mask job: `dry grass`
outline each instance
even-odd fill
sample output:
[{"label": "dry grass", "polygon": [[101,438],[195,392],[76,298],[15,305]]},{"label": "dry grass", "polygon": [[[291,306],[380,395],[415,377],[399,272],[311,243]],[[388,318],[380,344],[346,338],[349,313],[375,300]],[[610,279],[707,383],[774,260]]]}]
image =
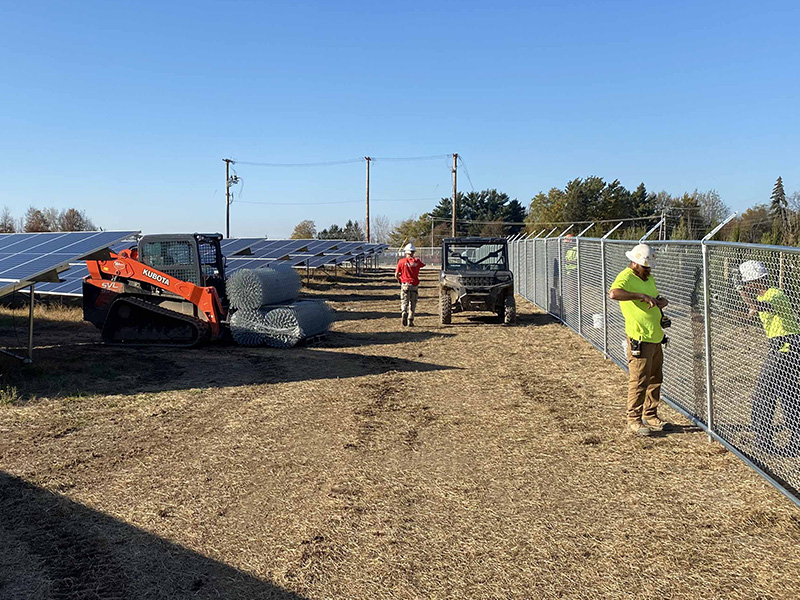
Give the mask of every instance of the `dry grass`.
[{"label": "dry grass", "polygon": [[330,300],[339,319],[328,339],[317,346],[286,351],[218,346],[186,351],[119,350],[96,345],[97,333],[89,325],[56,318],[37,328],[37,366],[24,369],[4,361],[7,382],[18,394],[0,410],[0,515],[0,597],[453,598],[795,598],[800,587],[800,519],[796,508],[731,455],[688,426],[682,433],[650,439],[630,437],[623,429],[624,374],[573,333],[521,302],[520,325],[502,328],[489,317],[456,315],[452,327],[438,326],[432,273],[425,280],[415,330],[401,329],[394,285],[387,274],[312,286],[312,292]]}]

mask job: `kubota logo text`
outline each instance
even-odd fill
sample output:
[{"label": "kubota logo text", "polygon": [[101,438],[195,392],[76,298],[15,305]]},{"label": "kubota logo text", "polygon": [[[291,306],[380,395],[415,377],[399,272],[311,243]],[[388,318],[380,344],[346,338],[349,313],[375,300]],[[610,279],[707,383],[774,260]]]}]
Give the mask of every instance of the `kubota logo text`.
[{"label": "kubota logo text", "polygon": [[143,274],[148,277],[163,284],[163,285],[167,286],[171,285],[169,279],[161,275],[155,273],[147,269],[143,269]]}]

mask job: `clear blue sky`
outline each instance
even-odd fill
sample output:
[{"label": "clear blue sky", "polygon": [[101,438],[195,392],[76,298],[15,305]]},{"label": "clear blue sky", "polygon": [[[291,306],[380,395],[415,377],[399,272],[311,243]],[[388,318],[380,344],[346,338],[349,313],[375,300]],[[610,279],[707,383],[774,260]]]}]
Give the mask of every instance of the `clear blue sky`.
[{"label": "clear blue sky", "polygon": [[[798,81],[800,2],[568,1],[494,3],[462,1],[396,3],[233,1],[137,1],[3,2],[0,113],[0,203],[20,217],[29,205],[82,208],[103,228],[166,231],[224,231],[224,158],[265,163],[303,163],[364,157],[408,157],[460,153],[475,189],[496,188],[527,204],[533,195],[577,177],[597,175],[633,188],[642,180],[651,191],[717,190],[734,210],[768,199],[776,177],[782,175],[788,193],[800,189],[800,85]],[[313,219],[319,228],[363,217],[364,163],[313,168],[276,168],[235,165],[244,183],[232,207],[232,235],[286,237],[300,219]],[[371,168],[373,199],[437,198],[451,193],[447,159],[415,162],[376,161]],[[372,212],[397,220],[431,209],[435,199],[373,203]],[[472,189],[461,171],[459,190]]]}]

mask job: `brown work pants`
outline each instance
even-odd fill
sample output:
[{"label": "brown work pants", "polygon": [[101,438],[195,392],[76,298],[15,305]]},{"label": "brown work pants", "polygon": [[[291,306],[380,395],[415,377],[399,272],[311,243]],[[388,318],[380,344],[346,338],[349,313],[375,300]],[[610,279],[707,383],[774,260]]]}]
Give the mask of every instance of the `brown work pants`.
[{"label": "brown work pants", "polygon": [[401,315],[405,316],[410,322],[413,322],[418,298],[418,286],[408,283],[402,283],[400,295],[401,303]]},{"label": "brown work pants", "polygon": [[630,338],[628,340],[627,354],[629,370],[628,396],[627,407],[627,423],[638,423],[645,419],[657,418],[657,410],[660,400],[660,395],[663,378],[663,352],[661,343],[652,343],[640,342],[641,353],[637,358],[631,354]]}]

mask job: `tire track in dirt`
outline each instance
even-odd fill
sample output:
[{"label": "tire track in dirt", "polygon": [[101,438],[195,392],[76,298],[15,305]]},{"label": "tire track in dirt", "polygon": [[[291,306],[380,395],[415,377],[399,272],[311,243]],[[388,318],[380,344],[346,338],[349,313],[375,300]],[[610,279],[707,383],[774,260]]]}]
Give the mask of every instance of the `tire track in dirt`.
[{"label": "tire track in dirt", "polygon": [[409,385],[407,376],[391,371],[373,378],[360,386],[365,392],[363,399],[357,399],[353,411],[357,429],[357,447],[375,452],[400,444],[412,449],[418,446],[420,431],[434,422],[437,418],[429,404],[415,400],[415,392]]}]

